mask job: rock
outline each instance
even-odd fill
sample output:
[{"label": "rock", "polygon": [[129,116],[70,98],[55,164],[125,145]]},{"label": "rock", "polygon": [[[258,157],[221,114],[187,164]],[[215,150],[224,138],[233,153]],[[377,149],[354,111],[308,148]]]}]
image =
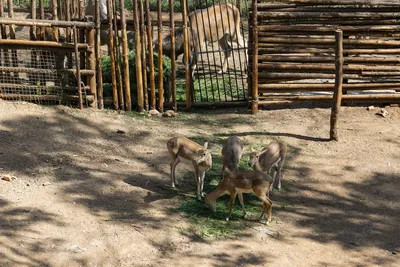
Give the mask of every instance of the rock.
[{"label": "rock", "polygon": [[161,115],[164,117],[171,117],[173,116],[169,113],[165,112]]},{"label": "rock", "polygon": [[117,132],[119,134],[126,134],[126,132],[120,129],[118,129]]},{"label": "rock", "polygon": [[368,110],[374,110],[375,108],[373,105],[372,106],[368,106],[367,109]]},{"label": "rock", "polygon": [[386,109],[382,108],[380,112],[381,112],[381,114],[383,117],[387,117],[389,113]]},{"label": "rock", "polygon": [[46,182],[41,185],[43,186],[47,186],[52,184],[50,182]]},{"label": "rock", "polygon": [[149,111],[149,114],[152,115],[160,115],[160,112],[158,111],[159,110],[153,109]]},{"label": "rock", "polygon": [[1,179],[5,181],[9,181],[10,183],[12,181],[12,177],[8,175],[4,175]]}]

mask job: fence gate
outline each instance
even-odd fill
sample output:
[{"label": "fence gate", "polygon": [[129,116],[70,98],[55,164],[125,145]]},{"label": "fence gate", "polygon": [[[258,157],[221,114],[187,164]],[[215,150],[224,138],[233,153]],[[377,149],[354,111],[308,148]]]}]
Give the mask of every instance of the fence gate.
[{"label": "fence gate", "polygon": [[248,22],[248,7],[246,1],[226,2],[216,2],[204,0],[199,6],[189,6],[189,21],[190,37],[192,62],[196,62],[196,64],[192,63],[191,99],[193,103],[211,102],[216,103],[243,101],[247,100],[247,72],[248,60],[247,56]]}]

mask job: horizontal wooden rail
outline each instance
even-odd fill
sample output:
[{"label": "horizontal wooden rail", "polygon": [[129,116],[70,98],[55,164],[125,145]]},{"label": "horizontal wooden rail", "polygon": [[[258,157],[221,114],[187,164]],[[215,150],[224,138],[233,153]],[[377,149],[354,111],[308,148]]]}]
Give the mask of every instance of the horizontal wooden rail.
[{"label": "horizontal wooden rail", "polygon": [[[7,47],[16,49],[15,45],[16,46],[23,46],[23,48],[30,47],[42,47],[51,48],[64,49],[73,50],[74,48],[74,44],[70,43],[60,43],[49,41],[42,41],[20,40],[10,39],[6,39],[4,40],[0,40],[0,48],[6,48],[7,45]],[[79,51],[90,51],[90,48],[88,44],[80,43],[78,46]]]},{"label": "horizontal wooden rail", "polygon": [[16,19],[4,18],[0,18],[0,24],[9,25],[27,26],[48,27],[72,27],[75,25],[79,28],[94,28],[95,24],[92,22],[65,21],[55,20],[42,20],[22,19],[20,20]]}]

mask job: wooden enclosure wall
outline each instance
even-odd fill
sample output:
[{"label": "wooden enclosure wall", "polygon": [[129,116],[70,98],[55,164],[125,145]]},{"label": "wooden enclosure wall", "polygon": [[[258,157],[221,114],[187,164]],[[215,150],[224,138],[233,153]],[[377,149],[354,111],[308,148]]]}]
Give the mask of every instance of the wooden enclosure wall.
[{"label": "wooden enclosure wall", "polygon": [[[18,13],[14,11],[13,1],[0,0],[0,27],[1,31],[0,50],[0,98],[10,100],[21,100],[52,104],[57,104],[78,102],[81,108],[84,102],[94,107],[97,105],[96,96],[96,87],[94,47],[94,31],[95,25],[90,18],[75,18],[73,7],[78,5],[78,0],[68,0],[64,1],[52,0],[49,8],[45,9],[43,0],[31,0],[31,7],[27,10],[17,9]],[[9,16],[4,16],[6,10]]]},{"label": "wooden enclosure wall", "polygon": [[[331,101],[335,83],[335,30],[339,29],[343,30],[343,102],[349,102],[396,103],[400,102],[400,94],[395,92],[400,90],[400,26],[397,22],[400,14],[400,2],[393,0],[378,1],[350,0],[330,0],[326,1],[310,0],[293,0],[266,2],[255,0],[252,6],[250,32],[250,70],[249,95],[253,95],[251,101],[255,113],[259,105],[290,104],[300,101]],[[367,92],[374,89],[373,93]]]}]

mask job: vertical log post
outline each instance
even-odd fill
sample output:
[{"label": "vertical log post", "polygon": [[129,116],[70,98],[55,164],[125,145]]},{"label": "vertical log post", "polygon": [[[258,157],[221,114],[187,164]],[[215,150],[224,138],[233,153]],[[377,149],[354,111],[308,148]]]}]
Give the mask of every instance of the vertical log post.
[{"label": "vertical log post", "polygon": [[252,52],[253,56],[252,63],[252,97],[251,110],[252,114],[254,114],[258,112],[258,43],[257,16],[257,0],[252,0],[253,30],[252,32],[253,38],[252,37],[253,43],[253,47]]},{"label": "vertical log post", "polygon": [[101,45],[100,34],[101,30],[100,11],[100,0],[95,0],[95,17],[96,33],[95,43],[96,63],[97,61],[96,68],[96,74],[97,80],[96,78],[97,92],[98,108],[101,109],[105,108],[104,107],[103,94],[103,86],[102,73],[101,52]]},{"label": "vertical log post", "polygon": [[172,90],[172,97],[173,109],[176,113],[177,109],[177,105],[176,86],[176,66],[175,45],[175,35],[174,14],[174,0],[169,0],[170,16],[170,26],[171,46],[171,86],[170,90]]},{"label": "vertical log post", "polygon": [[141,52],[140,36],[139,27],[139,19],[138,4],[138,0],[134,0],[134,18],[135,48],[136,54],[135,52],[136,58],[136,72],[137,94],[137,107],[140,112],[144,112],[144,106],[143,85],[142,69]]},{"label": "vertical log post", "polygon": [[[0,64],[4,64],[4,66],[7,66],[9,61],[8,55],[8,51],[9,50],[4,49],[0,50]],[[0,25],[1,37],[3,39],[7,39],[7,37],[6,26],[3,24]],[[4,17],[4,1],[2,0],[0,0],[0,18],[3,17]],[[2,72],[0,72],[0,81],[1,83],[4,78],[4,75],[6,75]]]},{"label": "vertical log post", "polygon": [[158,91],[159,99],[158,108],[160,112],[163,112],[164,106],[164,100],[163,79],[163,67],[162,62],[163,64],[162,51],[162,15],[161,11],[162,7],[162,3],[161,0],[158,0],[157,4],[157,8],[158,28],[158,75],[159,93]]},{"label": "vertical log post", "polygon": [[156,99],[155,84],[154,69],[154,65],[153,44],[153,35],[150,15],[149,0],[145,0],[146,19],[147,27],[148,48],[149,58],[149,70],[150,96],[150,109],[155,109],[156,107]]},{"label": "vertical log post", "polygon": [[[1,35],[2,39],[7,39],[6,26],[3,24],[0,25]],[[0,18],[3,17],[4,17],[4,0],[0,0]]]},{"label": "vertical log post", "polygon": [[[43,1],[45,0],[39,0],[40,17],[40,19],[44,19],[44,3]],[[45,40],[45,29],[44,27],[40,27],[39,40]]]},{"label": "vertical log post", "polygon": [[[79,0],[79,17],[80,21],[84,20],[85,19],[84,14],[84,0]],[[81,43],[85,43],[85,29],[83,28],[81,28],[78,30],[79,34],[79,42]],[[86,56],[85,53],[80,53],[80,64],[81,69],[85,69],[85,61],[86,63],[85,56]]]},{"label": "vertical log post", "polygon": [[[73,14],[70,13],[72,12],[71,5],[71,0],[65,0],[65,9],[66,21],[71,21],[71,18]],[[71,43],[71,29],[72,28],[68,27],[66,29],[66,39],[67,43]],[[72,68],[72,55],[71,53],[67,53],[68,63],[68,68]]]},{"label": "vertical log post", "polygon": [[124,89],[123,87],[125,102],[125,110],[127,111],[131,111],[132,107],[131,97],[130,86],[129,63],[128,50],[128,43],[126,27],[126,21],[124,4],[124,0],[119,0],[120,5],[121,27],[122,43],[123,55],[123,59],[124,81]]},{"label": "vertical log post", "polygon": [[79,99],[79,104],[81,111],[83,108],[83,101],[82,94],[81,81],[80,68],[79,57],[77,41],[77,35],[78,33],[76,25],[74,25],[74,41],[75,51],[76,67],[77,83]]},{"label": "vertical log post", "polygon": [[146,38],[144,20],[144,15],[143,0],[139,0],[140,23],[140,27],[141,45],[141,49],[142,69],[143,84],[144,100],[144,107],[147,112],[149,109],[148,89],[147,82],[146,53]]},{"label": "vertical log post", "polygon": [[[87,52],[86,61],[86,68],[90,70],[95,71],[95,33],[94,28],[88,28],[86,31],[86,35],[87,42],[89,46],[89,51]],[[87,82],[89,86],[90,90],[90,94],[94,96],[94,101],[92,104],[92,108],[97,108],[97,104],[96,83],[96,76],[94,75],[89,75],[87,79],[88,79]],[[91,16],[91,21],[93,21],[93,19]]]},{"label": "vertical log post", "polygon": [[343,34],[342,30],[336,30],[335,33],[335,86],[333,98],[333,103],[331,112],[330,131],[330,139],[333,140],[338,141],[338,137],[337,122],[339,114],[341,103],[342,96],[343,76]]},{"label": "vertical log post", "polygon": [[[11,64],[13,67],[17,67],[18,65],[17,52],[16,50],[12,50],[11,53]],[[8,12],[9,18],[13,18],[14,17],[14,13],[13,0],[8,0]],[[9,29],[10,33],[10,39],[14,39],[16,38],[15,33],[15,27],[14,25],[10,25]],[[13,74],[14,76],[18,76],[18,73],[14,72]]]},{"label": "vertical log post", "polygon": [[[52,14],[53,20],[58,20],[57,5],[57,0],[52,0]],[[53,38],[55,42],[58,42],[59,40],[58,29],[57,27],[53,27]]]},{"label": "vertical log post", "polygon": [[113,22],[113,18],[112,5],[111,0],[107,0],[107,8],[108,28],[109,48],[109,52],[111,68],[112,87],[113,103],[113,108],[117,111],[119,106],[118,103],[118,96],[116,80],[116,72],[114,48],[114,43]]},{"label": "vertical log post", "polygon": [[186,91],[185,89],[186,95],[186,109],[190,109],[192,101],[191,96],[191,75],[189,65],[189,55],[190,51],[189,42],[189,35],[187,12],[187,0],[182,0],[182,16],[184,31],[184,59],[185,71],[185,75]]},{"label": "vertical log post", "polygon": [[[31,0],[31,16],[32,20],[36,20],[36,0]],[[37,40],[36,33],[36,26],[32,26],[31,28],[30,26],[30,40]]]},{"label": "vertical log post", "polygon": [[117,87],[119,103],[119,108],[120,110],[124,110],[124,101],[123,86],[122,79],[121,66],[121,62],[120,47],[118,34],[117,17],[117,12],[115,2],[113,2],[112,5],[113,18],[114,36],[114,44],[116,60],[116,67],[117,83]]}]

